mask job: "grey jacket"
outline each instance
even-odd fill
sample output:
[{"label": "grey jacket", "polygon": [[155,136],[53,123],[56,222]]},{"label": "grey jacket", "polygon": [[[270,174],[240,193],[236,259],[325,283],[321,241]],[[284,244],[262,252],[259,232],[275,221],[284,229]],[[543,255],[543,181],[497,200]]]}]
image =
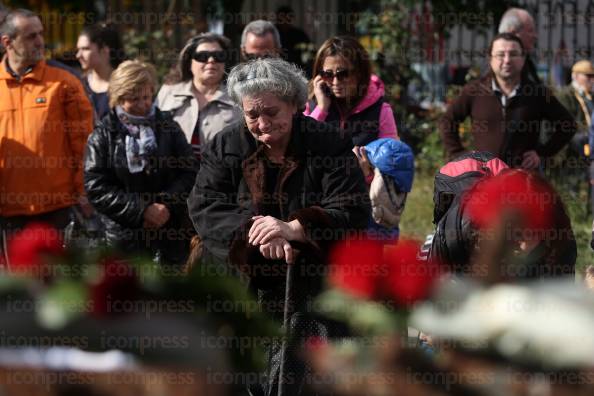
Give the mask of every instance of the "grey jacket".
[{"label": "grey jacket", "polygon": [[158,107],[163,111],[171,112],[174,120],[179,124],[189,142],[191,142],[192,137],[198,118],[200,121],[200,143],[204,144],[212,140],[215,134],[235,122],[242,120],[242,112],[232,101],[226,91],[226,87],[221,83],[214,99],[209,102],[205,108],[199,109],[198,102],[192,91],[192,80],[171,85],[163,85],[158,94],[156,101]]}]

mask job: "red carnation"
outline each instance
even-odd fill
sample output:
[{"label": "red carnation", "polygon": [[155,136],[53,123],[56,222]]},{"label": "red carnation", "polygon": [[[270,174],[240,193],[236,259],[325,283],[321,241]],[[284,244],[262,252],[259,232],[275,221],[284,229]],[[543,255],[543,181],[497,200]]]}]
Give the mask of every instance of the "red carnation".
[{"label": "red carnation", "polygon": [[62,239],[58,230],[48,224],[39,222],[29,224],[23,229],[10,238],[8,246],[8,253],[10,270],[17,273],[27,273],[31,275],[40,275],[47,264],[47,258],[51,256],[58,256],[62,255],[64,251]]},{"label": "red carnation", "polygon": [[464,200],[466,213],[474,224],[482,229],[495,226],[504,214],[519,222],[519,226],[526,229],[541,230],[549,228],[553,217],[553,210],[558,197],[546,183],[534,175],[522,170],[514,170],[507,171],[480,182],[465,195]]},{"label": "red carnation", "polygon": [[372,240],[351,240],[337,246],[331,255],[331,270],[329,280],[331,285],[358,297],[375,300],[388,300],[394,302],[396,306],[406,307],[428,296],[435,281],[440,274],[440,267],[436,263],[423,260],[418,257],[421,244],[415,241],[403,239],[398,242],[397,246],[384,251],[384,246]]},{"label": "red carnation", "polygon": [[390,249],[385,252],[385,259],[387,267],[387,276],[382,279],[382,289],[385,296],[396,304],[396,306],[407,307],[425,299],[429,296],[434,283],[441,273],[439,265],[432,261],[424,260],[420,259],[419,255],[421,244],[417,241],[401,239],[395,248]]},{"label": "red carnation", "polygon": [[337,245],[332,252],[330,257],[331,263],[329,279],[330,284],[335,287],[341,289],[359,297],[366,298],[373,298],[379,295],[378,280],[382,270],[382,260],[383,246],[376,241],[361,239],[363,240],[349,240]]}]

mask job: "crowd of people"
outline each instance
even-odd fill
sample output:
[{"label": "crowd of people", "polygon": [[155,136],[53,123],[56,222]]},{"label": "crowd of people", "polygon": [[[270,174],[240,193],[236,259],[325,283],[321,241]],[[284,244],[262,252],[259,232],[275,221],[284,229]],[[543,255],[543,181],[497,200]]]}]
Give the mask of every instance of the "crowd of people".
[{"label": "crowd of people", "polygon": [[[38,15],[25,9],[7,11],[0,26],[0,42],[4,50],[0,71],[0,225],[4,268],[11,268],[5,247],[13,234],[32,222],[45,222],[62,231],[73,221],[72,209],[101,223],[105,244],[128,254],[147,255],[160,263],[190,270],[194,267],[210,265],[244,279],[266,307],[279,300],[286,304],[267,313],[288,324],[288,331],[297,335],[288,348],[282,343],[270,345],[267,375],[254,394],[278,394],[284,370],[304,379],[308,370],[299,357],[297,344],[310,336],[331,337],[342,330],[334,324],[308,315],[313,300],[323,287],[323,275],[333,244],[356,236],[374,236],[391,245],[399,239],[398,223],[380,224],[372,217],[371,184],[384,174],[375,172],[366,146],[381,140],[399,141],[397,123],[382,81],[372,70],[369,54],[354,36],[330,37],[318,48],[309,79],[301,68],[282,58],[284,40],[273,23],[259,20],[245,26],[240,45],[241,62],[229,71],[233,43],[221,34],[203,33],[189,39],[160,87],[154,66],[143,61],[126,59],[118,32],[106,23],[86,27],[78,37],[76,57],[83,72],[82,77],[60,63],[45,59],[44,28]],[[577,61],[572,70],[572,83],[557,96],[539,80],[530,56],[536,36],[532,17],[524,10],[512,9],[506,13],[488,48],[488,69],[481,78],[467,84],[449,105],[439,124],[439,132],[449,160],[472,151],[488,152],[509,167],[498,180],[505,185],[522,187],[521,193],[549,194],[545,214],[553,219],[545,230],[567,231],[565,239],[547,240],[542,236],[514,239],[514,246],[536,266],[556,268],[556,261],[563,262],[562,269],[536,272],[541,276],[573,275],[576,256],[575,238],[562,201],[542,176],[551,159],[567,146],[578,162],[590,157],[594,136],[591,94],[594,68],[588,60]],[[476,249],[485,249],[481,226],[469,230],[470,246],[465,262],[472,267]],[[459,133],[459,125],[470,116],[472,145],[465,145]],[[385,145],[397,148],[384,154],[387,161],[397,157],[403,146]],[[475,193],[496,188],[483,183],[468,190]],[[466,199],[456,209],[473,208],[472,199]],[[396,183],[396,192],[408,192],[386,175],[384,183]],[[298,383],[284,394],[298,394],[303,387]],[[515,281],[500,273],[493,282]],[[543,123],[547,123],[548,140],[541,140]],[[285,26],[280,31],[286,36],[294,28]],[[293,294],[286,300],[289,277]],[[391,211],[389,199],[381,204]],[[518,224],[524,232],[531,224]],[[468,222],[476,221],[469,209]]]}]

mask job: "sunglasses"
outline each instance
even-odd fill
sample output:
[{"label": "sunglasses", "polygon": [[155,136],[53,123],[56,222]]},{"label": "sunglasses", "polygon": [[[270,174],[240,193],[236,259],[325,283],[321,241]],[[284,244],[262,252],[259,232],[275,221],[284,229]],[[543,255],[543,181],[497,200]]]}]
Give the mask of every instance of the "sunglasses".
[{"label": "sunglasses", "polygon": [[350,71],[345,69],[343,70],[336,70],[338,71],[334,72],[331,70],[326,70],[322,71],[319,73],[322,78],[323,79],[327,81],[331,81],[336,77],[338,81],[342,81],[349,77],[350,73]]},{"label": "sunglasses", "polygon": [[212,57],[215,62],[222,63],[227,59],[227,55],[225,51],[201,51],[192,53],[192,59],[202,63],[206,63]]}]

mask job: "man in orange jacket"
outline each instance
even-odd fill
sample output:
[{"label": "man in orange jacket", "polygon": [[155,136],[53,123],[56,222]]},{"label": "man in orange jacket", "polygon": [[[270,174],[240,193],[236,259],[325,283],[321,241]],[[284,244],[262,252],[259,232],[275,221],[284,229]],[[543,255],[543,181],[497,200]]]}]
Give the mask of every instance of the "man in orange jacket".
[{"label": "man in orange jacket", "polygon": [[44,58],[43,26],[39,17],[29,10],[19,9],[8,13],[0,28],[0,42],[7,52],[0,66],[0,224],[3,234],[21,228],[31,221],[42,221],[62,229],[70,222],[70,208],[76,204],[83,204],[83,211],[90,211],[83,194],[82,173],[82,160],[87,137],[93,126],[93,112],[82,85],[76,77],[62,68],[47,64]]}]

